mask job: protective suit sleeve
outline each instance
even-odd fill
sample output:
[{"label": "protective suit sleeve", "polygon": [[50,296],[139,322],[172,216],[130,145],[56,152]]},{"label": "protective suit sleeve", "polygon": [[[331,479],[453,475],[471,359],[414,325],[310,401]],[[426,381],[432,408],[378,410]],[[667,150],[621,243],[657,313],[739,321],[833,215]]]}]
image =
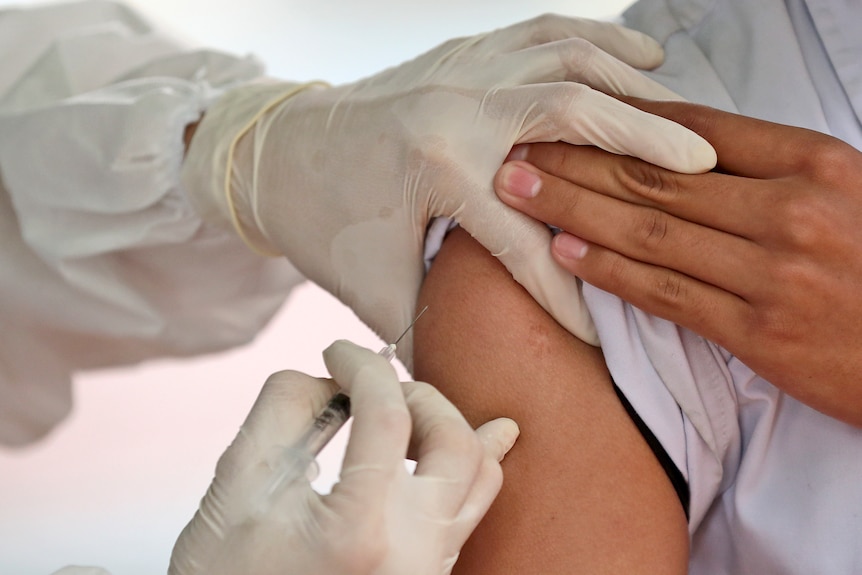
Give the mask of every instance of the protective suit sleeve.
[{"label": "protective suit sleeve", "polygon": [[192,48],[166,36],[129,8],[113,2],[90,1],[0,11],[0,50],[5,56],[0,72],[0,443],[22,445],[41,437],[66,415],[71,406],[70,375],[75,370],[136,362],[153,356],[198,354],[227,348],[249,341],[272,316],[301,276],[284,260],[270,260],[249,252],[234,233],[207,225],[189,203],[179,178],[184,153],[183,132],[226,90],[261,78],[262,67],[257,60]]}]

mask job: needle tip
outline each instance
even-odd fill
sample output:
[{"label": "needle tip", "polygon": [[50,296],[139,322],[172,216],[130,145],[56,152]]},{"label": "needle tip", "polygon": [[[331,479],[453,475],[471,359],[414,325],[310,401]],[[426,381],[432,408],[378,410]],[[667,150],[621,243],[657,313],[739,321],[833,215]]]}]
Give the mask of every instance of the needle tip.
[{"label": "needle tip", "polygon": [[393,346],[397,344],[410,330],[416,323],[418,320],[425,312],[428,308],[427,304],[418,314],[402,333],[398,337],[393,343]]}]

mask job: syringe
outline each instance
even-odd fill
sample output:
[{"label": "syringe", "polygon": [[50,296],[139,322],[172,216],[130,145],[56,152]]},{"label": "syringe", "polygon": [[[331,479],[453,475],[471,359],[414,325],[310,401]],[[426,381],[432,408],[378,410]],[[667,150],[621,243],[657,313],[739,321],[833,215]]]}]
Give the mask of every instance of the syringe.
[{"label": "syringe", "polygon": [[[341,391],[333,396],[300,437],[293,445],[283,450],[272,478],[263,495],[263,510],[269,509],[271,503],[284,488],[302,477],[313,480],[317,473],[315,459],[323,449],[350,418],[350,398]],[[395,357],[398,342],[404,337],[427,309],[427,305],[418,314],[397,339],[383,348],[377,353],[391,362]]]}]

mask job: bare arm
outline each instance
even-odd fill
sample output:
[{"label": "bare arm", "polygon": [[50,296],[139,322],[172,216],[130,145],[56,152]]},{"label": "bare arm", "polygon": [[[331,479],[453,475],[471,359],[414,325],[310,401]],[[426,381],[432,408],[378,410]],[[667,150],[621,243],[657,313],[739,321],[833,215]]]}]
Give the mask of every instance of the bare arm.
[{"label": "bare arm", "polygon": [[513,417],[521,427],[521,437],[504,462],[505,482],[500,496],[461,554],[455,574],[519,574],[686,573],[689,539],[684,512],[668,478],[616,396],[600,350],[587,345],[570,335],[545,313],[496,260],[462,230],[455,230],[447,239],[424,284],[419,306],[430,305],[429,313],[415,326],[415,376],[436,386],[461,409],[472,424],[499,416]]}]

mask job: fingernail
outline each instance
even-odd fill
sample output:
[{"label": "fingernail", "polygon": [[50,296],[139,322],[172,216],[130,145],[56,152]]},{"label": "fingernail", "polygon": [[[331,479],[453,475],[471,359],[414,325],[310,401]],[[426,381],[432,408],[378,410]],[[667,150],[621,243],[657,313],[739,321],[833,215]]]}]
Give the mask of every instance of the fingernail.
[{"label": "fingernail", "polygon": [[578,260],[583,259],[588,250],[588,244],[583,240],[577,237],[567,233],[562,233],[553,238],[554,249],[560,256],[567,259]]},{"label": "fingernail", "polygon": [[529,144],[520,144],[513,147],[504,161],[506,162],[518,160],[526,160],[529,150]]},{"label": "fingernail", "polygon": [[531,172],[516,164],[506,163],[501,168],[501,186],[503,191],[514,196],[524,198],[532,198],[536,196],[541,188],[541,178],[536,174]]}]

